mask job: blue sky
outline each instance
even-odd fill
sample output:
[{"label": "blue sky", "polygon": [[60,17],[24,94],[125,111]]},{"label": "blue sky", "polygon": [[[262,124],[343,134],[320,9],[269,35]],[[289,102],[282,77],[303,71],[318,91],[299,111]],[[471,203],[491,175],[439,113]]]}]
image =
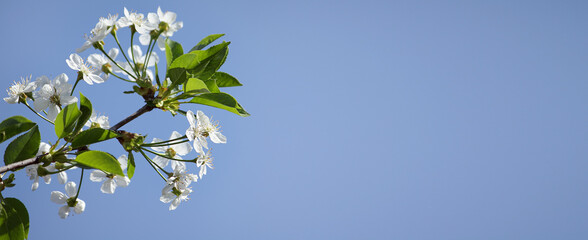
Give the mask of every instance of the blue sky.
[{"label": "blue sky", "polygon": [[[137,172],[129,187],[118,189],[114,195],[101,194],[98,184],[85,179],[80,197],[87,205],[85,213],[62,220],[57,215],[58,206],[48,200],[51,191],[64,189],[57,181],[30,192],[30,182],[22,172],[17,175],[17,187],[3,192],[3,196],[16,196],[28,206],[31,218],[30,239],[178,238],[240,239],[586,239],[588,235],[588,174],[588,110],[586,106],[588,86],[588,27],[587,5],[584,1],[261,1],[103,1],[99,3],[19,1],[4,3],[0,15],[5,34],[0,40],[2,89],[24,76],[69,74],[70,79],[76,76],[64,60],[84,42],[82,36],[94,26],[99,17],[114,13],[122,14],[124,6],[142,13],[155,12],[158,6],[177,13],[185,27],[171,38],[188,48],[210,33],[226,33],[222,40],[231,41],[229,58],[221,70],[236,76],[245,86],[227,89],[253,116],[244,118],[225,111],[207,107],[191,106],[186,110],[202,110],[220,123],[229,143],[213,146],[215,169],[194,185],[190,200],[171,213],[167,205],[158,201],[164,182],[139,158]],[[141,107],[140,97],[120,94],[131,86],[113,78],[100,85],[80,85],[77,89],[90,98],[98,111],[109,116],[112,125]],[[152,111],[123,129],[165,139],[175,130],[183,133],[189,124],[183,117],[171,118],[168,112]],[[0,118],[18,115],[41,121],[22,106],[1,104]],[[116,142],[100,145],[116,156],[124,154]],[[43,140],[54,140],[53,129],[41,122]],[[71,171],[69,179],[78,181],[80,171]]]}]

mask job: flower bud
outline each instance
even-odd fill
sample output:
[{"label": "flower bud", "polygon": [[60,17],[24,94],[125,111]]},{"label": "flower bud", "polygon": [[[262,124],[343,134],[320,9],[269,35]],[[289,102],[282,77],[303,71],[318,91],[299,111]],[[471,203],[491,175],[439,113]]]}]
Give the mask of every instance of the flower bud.
[{"label": "flower bud", "polygon": [[169,26],[168,23],[164,22],[160,22],[159,27],[160,32],[165,32],[169,30]]},{"label": "flower bud", "polygon": [[112,73],[112,66],[108,63],[105,64],[101,66],[103,67],[101,68],[102,72],[106,73],[104,74],[108,74]]},{"label": "flower bud", "polygon": [[43,167],[41,166],[40,165],[37,169],[37,172],[38,176],[45,176],[49,174],[49,171]]}]

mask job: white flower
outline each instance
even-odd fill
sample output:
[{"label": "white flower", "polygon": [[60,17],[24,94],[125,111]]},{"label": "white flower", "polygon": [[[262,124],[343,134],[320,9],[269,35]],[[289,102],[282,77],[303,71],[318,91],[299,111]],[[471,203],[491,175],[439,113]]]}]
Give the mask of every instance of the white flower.
[{"label": "white flower", "polygon": [[8,94],[9,96],[2,99],[5,101],[10,104],[18,103],[21,98],[22,100],[26,99],[26,93],[34,91],[36,88],[36,83],[34,82],[30,82],[30,76],[27,78],[22,78],[21,76],[21,80],[22,81],[18,82],[15,81],[13,85],[7,89]]},{"label": "white flower", "polygon": [[210,151],[208,151],[208,153],[200,155],[197,159],[196,161],[197,167],[200,167],[199,176],[202,180],[203,175],[206,175],[207,171],[207,167],[211,169],[215,169],[212,166],[212,159],[213,159],[210,154]]},{"label": "white flower", "polygon": [[[147,61],[146,65],[144,65],[147,57],[148,56],[144,55],[139,45],[134,45],[133,47],[128,49],[128,55],[133,59],[136,66],[141,73],[144,68],[155,67],[155,64],[159,62],[159,58],[156,52],[152,52],[149,59]],[[132,67],[126,62],[119,62],[119,65],[123,68],[128,72],[134,72]],[[146,72],[149,79],[153,79],[153,74],[151,70],[147,69]],[[128,76],[126,72],[120,69],[115,69],[115,72],[121,72]]]},{"label": "white flower", "polygon": [[38,85],[41,89],[33,94],[35,99],[33,103],[34,109],[38,112],[49,108],[47,112],[47,116],[50,120],[54,120],[59,112],[61,106],[65,106],[77,102],[77,98],[73,96],[69,96],[72,89],[72,84],[67,83],[68,79],[67,75],[61,74],[52,81],[50,83],[47,77],[42,77],[36,81],[38,84],[41,83],[43,85]]},{"label": "white flower", "polygon": [[109,13],[109,16],[105,18],[104,17],[100,17],[99,19],[99,23],[98,24],[102,25],[103,28],[110,28],[112,31],[112,27],[118,26],[117,25],[118,14],[110,15]]},{"label": "white flower", "polygon": [[104,39],[111,31],[111,27],[106,26],[104,22],[99,21],[93,30],[91,30],[91,35],[89,36],[85,36],[86,40],[82,46],[75,51],[78,53],[80,53],[92,46],[96,47],[96,45],[101,45],[104,43],[101,43]]},{"label": "white flower", "polygon": [[[192,149],[191,145],[186,142],[167,146],[156,147],[152,147],[153,150],[159,152],[163,153],[167,156],[171,158],[182,159],[181,156],[187,155]],[[160,156],[156,156],[153,160],[156,164],[162,168],[166,167],[168,164],[170,159]],[[185,163],[180,161],[172,161],[171,165],[173,170],[179,167],[176,165],[184,165],[185,168]],[[169,139],[176,139],[182,137],[177,131],[173,131]],[[155,137],[151,143],[162,142],[163,140],[156,138]]]},{"label": "white flower", "polygon": [[132,25],[134,25],[135,29],[136,29],[142,26],[145,21],[144,19],[144,15],[139,13],[131,12],[128,11],[125,6],[124,10],[124,14],[125,16],[120,18],[117,23],[118,27],[126,27]]},{"label": "white flower", "polygon": [[192,191],[190,188],[184,189],[183,191],[177,190],[178,189],[172,187],[172,185],[166,185],[163,190],[162,192],[162,196],[160,197],[160,201],[164,203],[171,203],[169,207],[169,210],[175,210],[181,202],[182,201],[186,201],[189,199],[188,196]]},{"label": "white flower", "polygon": [[168,37],[172,37],[173,33],[177,31],[183,27],[183,22],[179,21],[175,23],[176,17],[176,13],[168,11],[164,12],[161,11],[160,7],[158,7],[157,14],[153,13],[148,13],[148,21],[152,24],[158,26],[162,32],[161,31],[161,35]]},{"label": "white flower", "polygon": [[174,170],[173,176],[168,179],[168,184],[163,188],[162,192],[162,196],[160,197],[160,201],[167,203],[171,202],[169,210],[174,210],[177,208],[181,201],[185,201],[188,199],[188,195],[193,191],[189,187],[190,184],[198,179],[197,175],[190,174],[186,173],[186,170],[184,166],[178,165]]},{"label": "white flower", "polygon": [[80,56],[74,53],[69,56],[69,59],[66,59],[66,62],[71,69],[81,72],[83,76],[83,80],[90,85],[94,83],[102,83],[105,81],[97,74],[97,70],[85,64]]},{"label": "white flower", "polygon": [[[142,45],[148,45],[151,38],[150,31],[157,29],[161,31],[160,36],[157,40],[158,47],[163,51],[165,48],[164,37],[172,37],[173,33],[177,31],[183,27],[183,22],[180,21],[176,22],[176,13],[167,11],[165,12],[161,11],[160,7],[158,7],[157,13],[149,13],[147,17],[148,23],[143,25],[149,26],[144,30],[142,31],[139,39]],[[148,32],[145,30],[149,30]]]},{"label": "white flower", "polygon": [[72,212],[72,211],[80,215],[85,209],[85,202],[78,198],[76,200],[75,196],[77,193],[76,183],[72,182],[68,182],[65,186],[65,194],[59,191],[55,191],[51,192],[51,196],[50,198],[52,202],[59,204],[66,204],[60,208],[59,207],[58,215],[63,219],[67,218]]},{"label": "white flower", "polygon": [[[120,187],[126,187],[130,184],[130,179],[125,176],[120,176],[112,174],[108,174],[100,170],[94,170],[90,176],[90,180],[94,182],[99,182],[104,181],[101,187],[101,190],[103,193],[112,194],[115,192],[117,186]],[[127,155],[122,155],[117,159],[119,162],[123,171],[127,168]]]},{"label": "white flower", "polygon": [[206,137],[210,136],[211,140],[215,143],[226,143],[227,140],[225,136],[219,132],[218,124],[214,123],[211,123],[210,119],[201,111],[197,111],[197,116],[196,120],[193,113],[190,109],[186,114],[186,116],[191,126],[186,130],[186,136],[190,141],[194,141],[194,150],[201,154],[204,154],[203,147],[208,149]]},{"label": "white flower", "polygon": [[109,122],[109,118],[106,116],[98,116],[94,110],[93,110],[91,115],[89,119],[85,124],[84,126],[91,128],[98,128],[109,129],[110,127]]},{"label": "white flower", "polygon": [[[117,68],[116,65],[111,65],[111,63],[110,59],[102,54],[98,54],[94,53],[96,54],[91,54],[88,58],[88,63],[94,68],[101,72],[106,76],[102,77],[106,81],[109,75],[113,70],[113,68]],[[117,56],[119,52],[119,50],[115,48],[113,48],[109,51],[108,55],[110,58],[114,60]]]},{"label": "white flower", "polygon": [[[37,170],[41,163],[37,164],[35,164],[29,165],[25,167],[25,171],[30,180],[33,180],[32,188],[32,191],[34,191],[38,188],[39,184],[39,176]],[[38,152],[35,156],[39,156],[46,153],[49,153],[51,145],[41,141]],[[48,184],[51,182],[51,176],[46,174],[43,178],[45,183]]]}]

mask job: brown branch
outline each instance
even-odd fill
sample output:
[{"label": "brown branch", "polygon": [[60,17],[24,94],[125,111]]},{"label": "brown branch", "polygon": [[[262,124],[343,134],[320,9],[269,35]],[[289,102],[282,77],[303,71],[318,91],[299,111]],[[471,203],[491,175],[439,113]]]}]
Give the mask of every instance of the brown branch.
[{"label": "brown branch", "polygon": [[[45,154],[38,156],[20,161],[1,167],[0,168],[0,174],[9,171],[13,171],[22,167],[26,167],[26,166],[39,163],[39,161]],[[115,131],[126,124],[135,119],[141,115],[154,109],[155,108],[146,104],[138,110],[109,129]]]},{"label": "brown branch", "polygon": [[41,155],[36,157],[31,158],[21,161],[17,162],[1,167],[0,168],[0,174],[9,171],[13,171],[16,169],[30,165],[39,163],[39,159],[45,155]]},{"label": "brown branch", "polygon": [[115,131],[129,122],[135,119],[141,115],[154,109],[155,108],[146,104],[134,113],[129,116],[118,123],[109,129]]}]

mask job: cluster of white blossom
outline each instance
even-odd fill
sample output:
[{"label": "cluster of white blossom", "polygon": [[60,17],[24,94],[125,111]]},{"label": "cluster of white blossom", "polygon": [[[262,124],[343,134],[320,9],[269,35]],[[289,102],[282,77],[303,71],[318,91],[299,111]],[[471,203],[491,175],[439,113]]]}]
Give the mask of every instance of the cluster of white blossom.
[{"label": "cluster of white blossom", "polygon": [[[204,153],[204,148],[208,149],[207,137],[210,137],[211,141],[215,143],[226,143],[226,138],[219,130],[218,124],[211,122],[209,118],[201,111],[197,111],[196,115],[191,111],[187,111],[186,116],[190,126],[186,131],[185,137],[189,140],[193,142],[193,149],[197,152],[198,156],[195,160],[189,161],[183,160],[182,156],[186,155],[192,150],[192,146],[186,141],[180,141],[174,144],[162,146],[155,146],[151,148],[158,154],[152,161],[160,168],[164,169],[171,160],[172,173],[162,191],[161,201],[165,203],[170,203],[169,211],[176,209],[180,202],[188,199],[188,196],[193,190],[189,187],[192,182],[196,182],[199,178],[202,179],[207,172],[207,168],[212,169],[212,159],[210,151]],[[185,162],[195,162],[199,170],[199,174],[191,174],[187,172],[187,166]],[[183,139],[179,132],[173,131],[168,142],[172,142]],[[153,145],[164,141],[155,137],[152,142]]]},{"label": "cluster of white blossom", "polygon": [[[69,67],[78,73],[73,87],[68,81],[68,77],[64,72],[51,80],[46,76],[41,76],[31,83],[31,76],[14,83],[8,90],[8,96],[3,99],[8,103],[23,103],[41,117],[52,123],[63,107],[78,101],[78,97],[72,96],[75,87],[81,79],[89,85],[104,83],[110,75],[129,82],[144,81],[152,82],[154,75],[152,69],[159,61],[159,55],[152,51],[156,44],[161,51],[165,50],[165,38],[170,37],[184,25],[181,21],[176,21],[176,14],[172,12],[163,12],[159,7],[156,13],[148,13],[146,19],[143,14],[131,12],[124,8],[124,16],[112,15],[101,17],[95,26],[85,38],[83,45],[70,55],[66,62]],[[169,142],[154,138],[150,146],[156,156],[151,160],[146,157],[148,161],[167,174],[160,201],[170,203],[169,210],[175,210],[181,201],[185,201],[192,191],[190,184],[207,174],[207,168],[212,169],[212,160],[208,145],[208,138],[215,143],[226,143],[227,139],[219,130],[218,124],[212,122],[203,112],[199,111],[195,115],[191,110],[185,114],[190,125],[183,136],[175,130],[171,135]],[[33,181],[32,190],[39,188],[39,178],[43,178],[45,183],[50,184],[52,174],[57,174],[59,182],[65,184],[65,193],[53,190],[50,200],[58,204],[66,204],[57,211],[60,217],[65,218],[74,212],[80,214],[85,210],[85,202],[78,198],[79,191],[74,182],[67,182],[66,170],[75,168],[65,160],[59,163],[55,162],[48,165],[40,163],[27,166],[26,173]],[[92,182],[103,182],[100,189],[102,193],[113,194],[117,187],[127,187],[131,181],[128,177],[115,175],[101,170],[95,170],[89,175]],[[144,52],[139,45],[131,45],[125,54],[117,38],[116,31],[128,27],[131,31],[131,38],[138,32],[140,44],[149,46]],[[93,112],[84,127],[109,129],[110,125],[108,117]],[[50,157],[58,147],[42,142],[37,155]],[[104,50],[106,36],[113,35],[118,47],[111,48],[108,53]],[[123,171],[127,168],[128,160],[126,154],[117,158]],[[101,53],[91,53],[85,61],[79,54],[92,47]],[[198,174],[188,173],[187,162],[194,163],[199,170]],[[198,157],[191,160],[182,159],[193,150],[197,151]],[[170,164],[173,171],[168,172],[163,169]],[[115,60],[122,53],[125,61]],[[123,73],[128,79],[120,77],[119,73]],[[32,101],[32,107],[28,104],[28,100]],[[172,94],[177,90],[171,89]]]}]

